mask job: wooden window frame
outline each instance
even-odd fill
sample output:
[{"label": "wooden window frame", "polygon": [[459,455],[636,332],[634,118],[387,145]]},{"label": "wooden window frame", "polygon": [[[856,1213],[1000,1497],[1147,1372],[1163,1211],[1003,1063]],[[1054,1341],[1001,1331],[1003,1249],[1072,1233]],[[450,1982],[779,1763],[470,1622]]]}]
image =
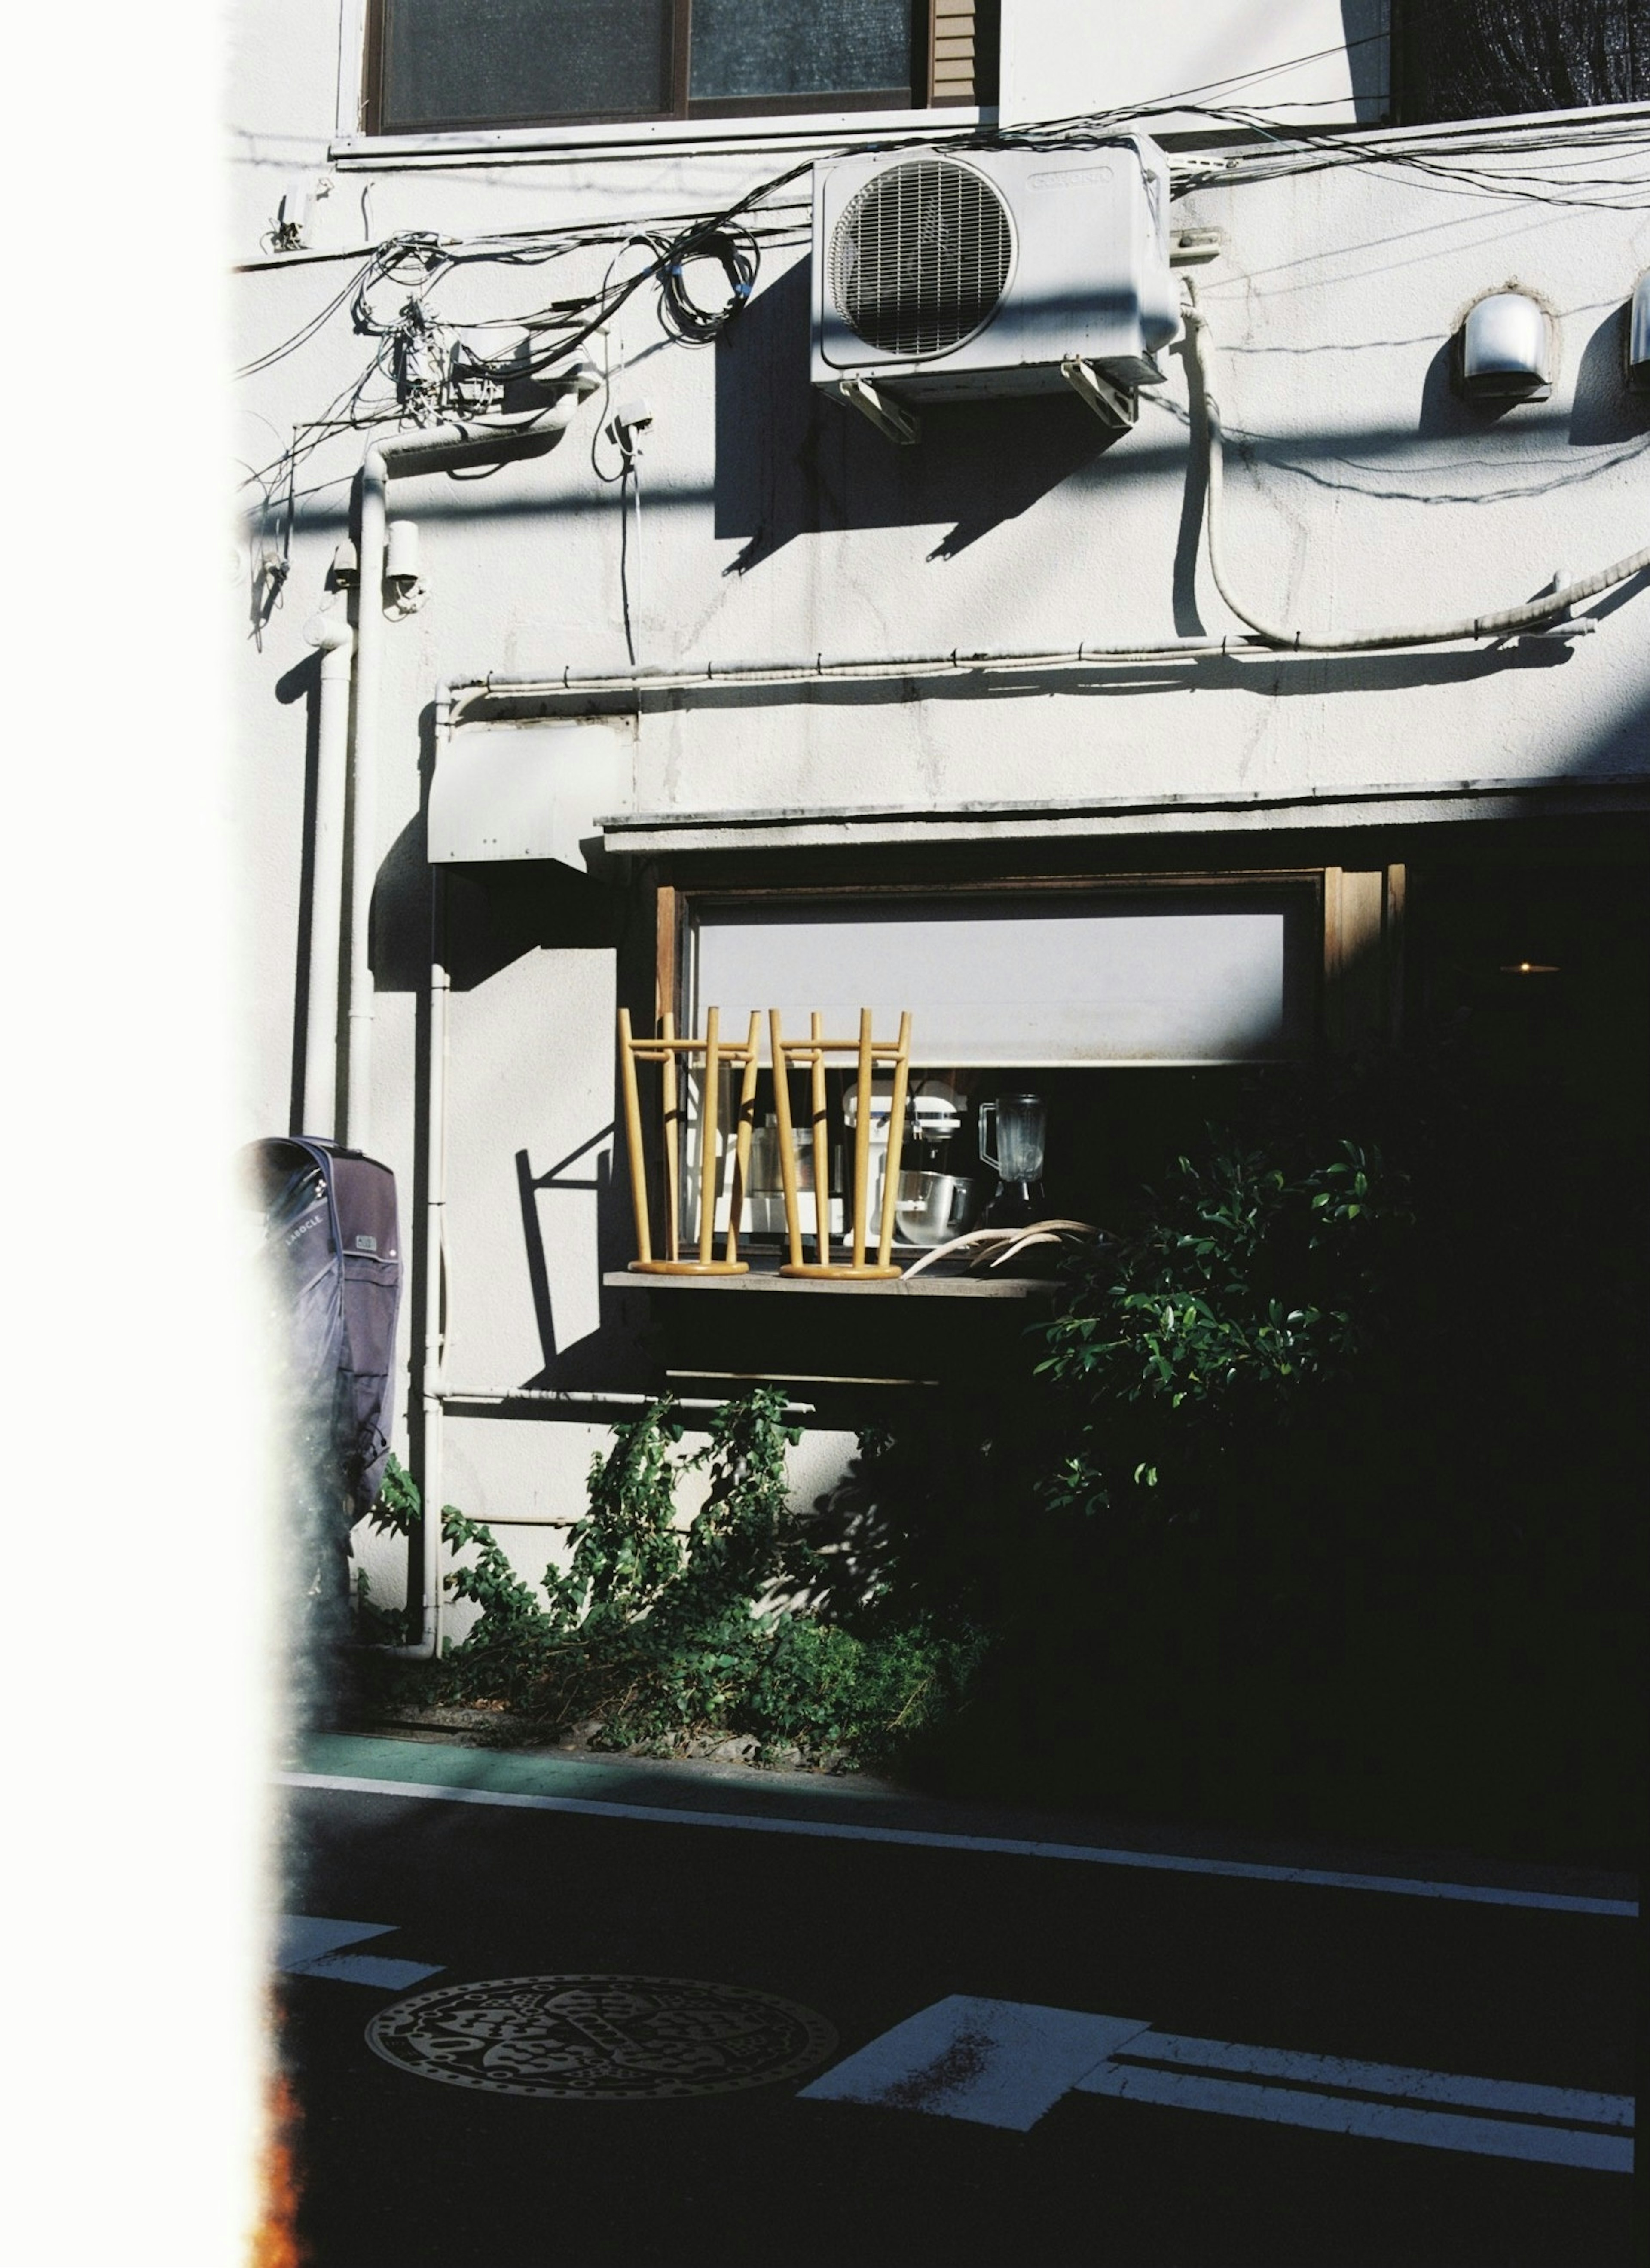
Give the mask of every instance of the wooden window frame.
[{"label": "wooden window frame", "polygon": [[669,1009],[681,1020],[688,1014],[689,938],[698,908],[710,903],[748,905],[851,899],[868,902],[1057,895],[1149,896],[1296,888],[1308,894],[1320,934],[1307,1052],[1347,1053],[1378,1038],[1395,1043],[1402,1037],[1405,867],[1391,864],[1361,867],[1330,865],[1033,873],[866,883],[808,879],[778,886],[770,882],[659,883],[656,896],[655,1013]]},{"label": "wooden window frame", "polygon": [[689,92],[692,0],[671,0],[671,103],[666,109],[560,114],[534,118],[476,117],[384,122],[385,18],[393,0],[366,0],[363,64],[362,130],[368,137],[648,123],[899,111],[986,104],[996,100],[996,60],[1001,0],[911,0],[912,80],[902,87],[848,93],[815,93],[758,101],[738,98],[693,100]]}]

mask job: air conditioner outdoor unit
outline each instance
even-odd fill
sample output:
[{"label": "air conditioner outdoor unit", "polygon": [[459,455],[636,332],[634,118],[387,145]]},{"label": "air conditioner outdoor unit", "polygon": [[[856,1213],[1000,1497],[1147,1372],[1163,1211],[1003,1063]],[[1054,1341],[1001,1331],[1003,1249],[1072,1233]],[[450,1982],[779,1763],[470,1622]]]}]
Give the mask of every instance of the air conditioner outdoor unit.
[{"label": "air conditioner outdoor unit", "polygon": [[1182,328],[1170,266],[1168,170],[1161,151],[1145,136],[1124,135],[1081,149],[911,150],[821,162],[814,173],[812,377],[902,441],[918,438],[911,403],[1041,394],[1071,385],[1109,423],[1132,423],[1137,387],[1162,380],[1155,356]]}]

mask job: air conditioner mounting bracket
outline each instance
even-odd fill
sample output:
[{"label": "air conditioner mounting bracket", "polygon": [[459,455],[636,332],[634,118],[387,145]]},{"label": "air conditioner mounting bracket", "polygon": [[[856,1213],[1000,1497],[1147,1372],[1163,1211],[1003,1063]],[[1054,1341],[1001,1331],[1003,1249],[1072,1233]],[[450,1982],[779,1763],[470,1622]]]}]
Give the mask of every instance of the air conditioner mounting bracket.
[{"label": "air conditioner mounting bracket", "polygon": [[1062,376],[1103,424],[1116,430],[1129,430],[1137,423],[1138,402],[1138,389],[1121,387],[1086,360],[1072,357],[1061,361]]},{"label": "air conditioner mounting bracket", "polygon": [[867,378],[852,376],[838,379],[836,389],[842,399],[861,414],[888,438],[904,446],[917,444],[921,437],[921,421],[917,415],[890,400]]}]

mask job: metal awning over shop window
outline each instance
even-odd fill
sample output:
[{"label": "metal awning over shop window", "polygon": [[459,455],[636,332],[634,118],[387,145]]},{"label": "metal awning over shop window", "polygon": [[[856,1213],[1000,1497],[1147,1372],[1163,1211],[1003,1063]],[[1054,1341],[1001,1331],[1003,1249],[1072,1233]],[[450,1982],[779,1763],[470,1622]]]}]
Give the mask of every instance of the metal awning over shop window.
[{"label": "metal awning over shop window", "polygon": [[465,725],[440,748],[431,783],[428,811],[428,858],[431,863],[483,863],[547,859],[585,872],[590,849],[601,847],[601,814],[628,799],[635,735],[627,725],[603,720],[534,720],[518,724]]}]

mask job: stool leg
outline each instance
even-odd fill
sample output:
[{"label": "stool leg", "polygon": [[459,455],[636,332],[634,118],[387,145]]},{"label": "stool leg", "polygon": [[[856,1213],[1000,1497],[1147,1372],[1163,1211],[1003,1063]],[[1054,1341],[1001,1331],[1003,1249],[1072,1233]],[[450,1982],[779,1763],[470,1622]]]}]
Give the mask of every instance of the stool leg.
[{"label": "stool leg", "polygon": [[798,1183],[788,1084],[788,1068],[778,1010],[770,1012],[776,1116],[789,1252],[789,1264],[796,1269],[803,1265]]},{"label": "stool leg", "polygon": [[896,1197],[902,1144],[902,1133],[910,1064],[910,1012],[902,1012],[898,1041],[899,1052],[895,1064],[889,1132],[878,1246],[878,1265],[889,1265],[895,1217]]},{"label": "stool leg", "polygon": [[719,1010],[712,1006],[707,1010],[704,1066],[701,1115],[701,1185],[698,1256],[701,1263],[708,1263],[713,1257],[714,1216],[717,1184],[717,1142],[719,1081]]},{"label": "stool leg", "polygon": [[816,1011],[811,1016],[810,1033],[814,1046],[811,1086],[816,1225],[816,1260],[822,1266],[829,1261],[829,1217],[830,1211],[829,1130],[827,1125],[825,1059],[822,1046],[823,1030],[821,1014]]},{"label": "stool leg", "polygon": [[[667,1047],[661,1067],[667,1219],[667,1257],[674,1262],[680,1258],[680,1205],[679,1113],[676,1055],[673,1047]],[[674,1012],[666,1010],[660,1019],[661,1037],[668,1043],[675,1039]]]},{"label": "stool leg", "polygon": [[867,1219],[873,1071],[872,1050],[872,1011],[861,1009],[858,1041],[851,1262],[856,1270],[864,1266]]},{"label": "stool leg", "polygon": [[738,1257],[738,1244],[748,1177],[754,1116],[754,1106],[758,1071],[759,1013],[753,1010],[749,1021],[745,1066],[739,1101],[735,1153],[730,1192],[730,1216],[724,1256],[730,1263]]},{"label": "stool leg", "polygon": [[621,1008],[618,1012],[622,1087],[632,1197],[638,1258],[651,1262],[652,1253],[639,1101],[630,1011]]}]

